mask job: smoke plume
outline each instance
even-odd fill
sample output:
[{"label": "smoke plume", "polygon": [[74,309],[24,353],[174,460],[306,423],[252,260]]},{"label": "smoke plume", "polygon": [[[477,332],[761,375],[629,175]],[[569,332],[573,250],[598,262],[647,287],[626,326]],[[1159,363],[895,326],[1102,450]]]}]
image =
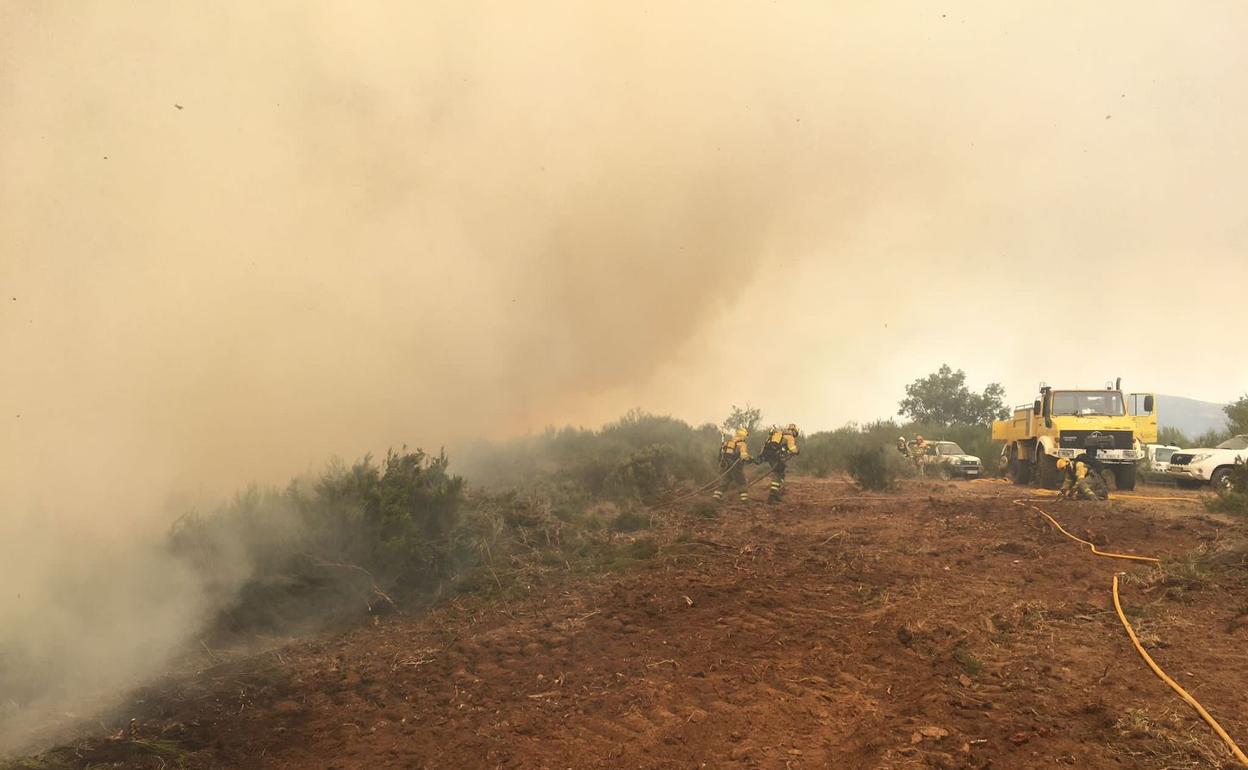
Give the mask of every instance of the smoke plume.
[{"label": "smoke plume", "polygon": [[[335,454],[352,457],[406,443],[430,448],[566,422],[599,423],[636,404],[699,421],[719,419],[726,405],[754,400],[775,416],[823,426],[890,413],[902,383],[946,361],[1025,392],[1036,379],[1099,381],[1122,372],[1133,385],[1203,397],[1233,397],[1214,385],[1248,378],[1242,359],[1209,360],[1193,385],[1177,328],[1116,337],[1109,358],[1070,354],[1102,347],[1100,321],[1068,324],[1066,344],[1034,345],[1042,320],[1143,314],[1159,306],[1140,286],[1193,286],[1163,303],[1171,315],[1221,306],[1226,324],[1248,322],[1234,288],[1248,280],[1240,205],[1247,92],[1225,85],[1245,64],[1243,7],[1111,3],[1067,12],[980,1],[932,8],[905,2],[490,3],[131,2],[11,0],[0,7],[0,586],[0,667],[19,659],[48,673],[35,692],[0,692],[0,747],[19,717],[73,710],[157,672],[193,635],[209,609],[202,584],[166,557],[159,543],[173,513],[254,480],[279,483]],[[1049,279],[1075,258],[1081,269],[1062,292]],[[1194,254],[1207,264],[1201,281],[1187,274]]]}]

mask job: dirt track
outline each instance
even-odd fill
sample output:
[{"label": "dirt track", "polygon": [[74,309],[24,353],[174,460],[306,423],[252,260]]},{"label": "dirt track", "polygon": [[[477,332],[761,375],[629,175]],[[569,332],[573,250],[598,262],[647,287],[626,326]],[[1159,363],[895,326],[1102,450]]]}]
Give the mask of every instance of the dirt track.
[{"label": "dirt track", "polygon": [[[163,732],[196,749],[190,764],[203,767],[340,768],[849,768],[1216,767],[1229,756],[1208,730],[1145,666],[1131,647],[1110,605],[1110,576],[1119,569],[1147,577],[1151,569],[1093,557],[1012,502],[1018,490],[994,483],[915,484],[896,494],[865,499],[840,482],[797,479],[783,506],[725,504],[717,520],[696,516],[695,503],[665,519],[653,569],[593,578],[506,604],[465,598],[420,618],[394,618],[341,635],[329,635],[219,668],[141,705],[140,731]],[[1243,570],[1231,570],[1232,585],[1151,577],[1124,584],[1123,603],[1160,664],[1192,691],[1241,743],[1247,743],[1248,616]],[[1073,531],[1128,554],[1174,555],[1245,538],[1245,527],[1207,514],[1197,504],[1130,501],[1109,504],[1044,502]]]}]

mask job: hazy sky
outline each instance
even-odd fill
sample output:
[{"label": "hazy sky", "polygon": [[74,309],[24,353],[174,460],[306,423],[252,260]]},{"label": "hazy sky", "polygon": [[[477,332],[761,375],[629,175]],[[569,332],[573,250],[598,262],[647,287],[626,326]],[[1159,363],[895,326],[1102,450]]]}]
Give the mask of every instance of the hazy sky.
[{"label": "hazy sky", "polygon": [[704,422],[747,400],[810,430],[893,414],[905,383],[946,363],[967,369],[974,387],[999,379],[1014,402],[1029,401],[1037,381],[1095,386],[1121,374],[1127,386],[1220,401],[1248,390],[1248,360],[1228,338],[1248,328],[1242,288],[1247,284],[1248,5],[1241,3],[587,2],[142,2],[0,0],[0,505],[94,501],[104,510],[155,501],[173,486],[228,489],[254,478],[278,481],[323,459],[403,443],[436,446],[476,434],[505,435],[556,423],[598,424],[635,405]]}]

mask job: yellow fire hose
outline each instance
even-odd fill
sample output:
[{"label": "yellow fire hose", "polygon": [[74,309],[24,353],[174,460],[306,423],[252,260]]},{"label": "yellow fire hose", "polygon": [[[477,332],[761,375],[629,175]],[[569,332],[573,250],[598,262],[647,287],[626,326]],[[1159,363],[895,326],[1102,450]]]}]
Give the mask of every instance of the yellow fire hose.
[{"label": "yellow fire hose", "polygon": [[[1119,592],[1119,578],[1115,573],[1112,584],[1112,595],[1116,612],[1134,647],[1152,671],[1194,709],[1226,745],[1237,761],[1248,767],[1248,757],[1219,723],[1191,694],[1164,672],[1143,647],[1122,608]],[[1087,546],[1093,555],[1108,558],[1158,564],[1160,558],[1102,551],[1093,543],[1071,533],[1053,516],[1026,500],[1014,500],[1015,504],[1030,508],[1040,514],[1059,532],[1072,540]],[[703,493],[733,470],[742,461],[738,460],[725,471],[706,485],[664,504],[672,504]],[[1200,502],[1191,498],[1161,497],[1117,494],[1115,498],[1143,499],[1167,501]],[[747,483],[746,490],[771,474],[764,473]],[[1058,494],[1050,490],[1034,490],[1042,494],[1053,495]]]},{"label": "yellow fire hose", "polygon": [[[1202,504],[1202,500],[1198,498],[1184,497],[1174,497],[1143,495],[1138,495],[1118,493],[1110,493],[1109,500],[1126,499],[1183,502]],[[1041,488],[1029,490],[1029,493],[1034,495],[1057,496],[1061,493],[1055,490]]]},{"label": "yellow fire hose", "polygon": [[[1229,749],[1237,761],[1248,767],[1248,758],[1231,737],[1202,705],[1173,679],[1167,675],[1145,650],[1124,612],[1120,601],[1118,575],[1114,574],[1112,585],[1112,592],[1115,609],[1134,647],[1152,671],[1194,709],[1197,713],[1213,730]],[[1074,535],[1064,528],[1054,517],[1026,500],[1014,500],[1015,504],[1031,508],[1040,514],[1061,533],[1071,539],[1088,546],[1094,555],[1109,558],[1155,563],[1161,562],[1158,558],[1106,552],[1101,551],[1092,543]]]},{"label": "yellow fire hose", "polygon": [[1199,702],[1174,680],[1165,673],[1142,646],[1133,628],[1129,622],[1122,608],[1119,596],[1119,582],[1118,575],[1113,576],[1113,597],[1115,609],[1135,648],[1153,672],[1160,678],[1199,714],[1229,748],[1236,760],[1248,767],[1248,758],[1231,737],[1221,726],[1213,716],[1209,714]]},{"label": "yellow fire hose", "polygon": [[707,491],[720,481],[735,469],[742,461],[738,458],[730,467],[706,484],[690,492],[675,498],[669,501],[659,501],[663,505],[671,505],[694,497]]},{"label": "yellow fire hose", "polygon": [[[1133,499],[1163,501],[1184,502],[1201,504],[1201,498],[1186,497],[1160,496],[1116,493],[1111,493],[1110,499]],[[992,478],[980,478],[972,481],[972,483],[983,483],[1012,484],[1008,479]],[[1057,495],[1056,491],[1045,489],[1035,489],[1029,491],[1034,494]]]},{"label": "yellow fire hose", "polygon": [[[660,501],[656,504],[663,505],[670,505],[687,500],[708,491],[736,468],[743,461],[738,457],[731,466],[706,484],[690,492],[667,501]],[[769,469],[753,479],[748,481],[745,487],[746,491],[755,485],[755,484],[771,475],[772,471]]]},{"label": "yellow fire hose", "polygon": [[1110,499],[1134,499],[1163,501],[1184,502],[1202,504],[1203,502],[1200,498],[1184,497],[1174,497],[1112,493],[1110,493]]},{"label": "yellow fire hose", "polygon": [[757,483],[762,480],[768,478],[772,474],[772,470],[771,469],[763,471],[760,475],[749,481],[746,488],[748,489],[752,487]]},{"label": "yellow fire hose", "polygon": [[1071,539],[1088,546],[1094,555],[1110,558],[1156,563],[1161,562],[1158,558],[1100,551],[1095,545],[1089,541],[1079,538],[1068,531],[1052,516],[1038,507],[1024,500],[1015,500],[1015,504],[1026,506],[1036,511],[1051,523],[1057,530]]}]

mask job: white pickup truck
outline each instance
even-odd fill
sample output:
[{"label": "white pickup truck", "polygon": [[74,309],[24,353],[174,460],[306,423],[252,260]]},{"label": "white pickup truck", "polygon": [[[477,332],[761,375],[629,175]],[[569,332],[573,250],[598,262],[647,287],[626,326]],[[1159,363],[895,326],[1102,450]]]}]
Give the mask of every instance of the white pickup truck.
[{"label": "white pickup truck", "polygon": [[966,454],[959,445],[954,442],[941,440],[928,442],[925,454],[920,460],[925,475],[934,475],[942,479],[957,478],[975,479],[982,476],[983,465],[979,457]]},{"label": "white pickup truck", "polygon": [[1170,480],[1168,474],[1171,457],[1177,452],[1182,451],[1180,447],[1172,445],[1154,444],[1145,444],[1140,447],[1144,453],[1144,458],[1140,463],[1139,473],[1149,481],[1155,481]]},{"label": "white pickup truck", "polygon": [[1187,449],[1174,453],[1170,458],[1167,476],[1175,481],[1180,487],[1191,488],[1207,484],[1219,491],[1229,488],[1231,483],[1231,475],[1236,462],[1248,462],[1248,435],[1238,435],[1212,448]]}]

